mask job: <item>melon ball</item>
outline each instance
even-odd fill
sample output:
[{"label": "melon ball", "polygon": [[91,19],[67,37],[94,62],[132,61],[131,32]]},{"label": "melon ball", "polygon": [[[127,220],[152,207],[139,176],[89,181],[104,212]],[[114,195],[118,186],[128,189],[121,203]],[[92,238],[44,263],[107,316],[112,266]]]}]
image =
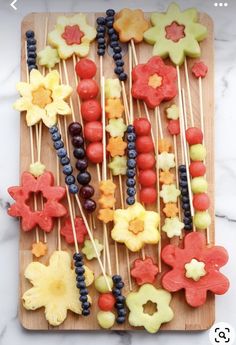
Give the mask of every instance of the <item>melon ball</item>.
[{"label": "melon ball", "polygon": [[115,321],[115,316],[112,312],[108,311],[99,311],[97,314],[97,318],[98,324],[99,324],[101,328],[108,329],[112,327],[114,325]]},{"label": "melon ball", "polygon": [[195,227],[200,230],[202,230],[206,229],[210,226],[211,222],[211,218],[208,212],[206,211],[202,212],[196,212],[193,219]]},{"label": "melon ball", "polygon": [[[96,290],[100,293],[105,293],[110,292],[105,279],[103,275],[100,275],[100,276],[96,278],[94,283]],[[111,277],[107,275],[106,276],[111,288],[113,287],[113,282]]]},{"label": "melon ball", "polygon": [[196,127],[191,127],[186,130],[186,139],[189,144],[190,145],[201,144],[203,140],[203,135],[202,130]]},{"label": "melon ball", "polygon": [[198,144],[190,146],[190,157],[192,161],[204,161],[206,156],[206,148],[201,144]]},{"label": "melon ball", "polygon": [[195,177],[197,178],[193,178],[191,182],[191,188],[193,193],[195,194],[199,193],[203,193],[207,192],[208,186],[208,184],[205,178],[203,177]]}]

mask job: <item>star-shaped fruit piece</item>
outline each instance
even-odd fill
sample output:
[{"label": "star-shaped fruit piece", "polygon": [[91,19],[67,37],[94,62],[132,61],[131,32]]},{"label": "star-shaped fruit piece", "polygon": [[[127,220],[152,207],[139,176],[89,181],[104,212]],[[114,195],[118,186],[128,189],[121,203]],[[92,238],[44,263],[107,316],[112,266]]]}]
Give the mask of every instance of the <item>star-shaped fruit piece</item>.
[{"label": "star-shaped fruit piece", "polygon": [[108,99],[116,98],[120,99],[121,97],[121,91],[122,91],[120,82],[118,78],[114,78],[116,79],[106,79],[105,84],[105,98]]},{"label": "star-shaped fruit piece", "polygon": [[102,195],[98,200],[98,202],[101,208],[104,209],[112,209],[114,207],[116,200],[114,196],[115,195],[110,194],[108,195]]},{"label": "star-shaped fruit piece", "polygon": [[91,42],[96,38],[96,32],[95,28],[87,24],[86,15],[81,13],[75,15],[70,17],[65,16],[61,16],[57,18],[57,22],[53,31],[48,34],[48,41],[51,46],[57,48],[60,58],[65,60],[75,54],[80,57],[84,57],[88,55]]},{"label": "star-shaped fruit piece", "polygon": [[158,155],[158,159],[159,169],[164,170],[162,171],[167,171],[175,167],[175,155],[173,153],[163,152],[162,153]]},{"label": "star-shaped fruit piece", "polygon": [[[49,324],[53,326],[58,326],[64,322],[67,317],[67,309],[79,315],[82,313],[81,303],[79,298],[80,294],[79,290],[76,286],[76,277],[74,269],[71,268],[71,257],[66,251],[56,251],[51,255],[48,266],[47,266],[38,262],[32,262],[27,267],[24,274],[26,279],[28,279],[33,286],[24,293],[22,297],[23,303],[25,309],[34,311],[43,307],[45,308],[45,317]],[[94,279],[93,273],[89,269],[88,267],[84,266],[85,270],[85,279],[86,287],[92,284]],[[89,295],[88,300],[91,304],[91,299]]]},{"label": "star-shaped fruit piece", "polygon": [[117,14],[115,20],[114,24],[114,28],[119,34],[119,38],[121,42],[128,42],[132,40],[136,43],[139,43],[143,41],[143,35],[146,30],[150,27],[149,21],[145,19],[143,11],[139,9],[133,10],[126,8],[124,8]]},{"label": "star-shaped fruit piece", "polygon": [[151,19],[152,27],[144,33],[144,38],[148,44],[154,45],[153,54],[155,56],[159,56],[166,59],[168,56],[175,65],[182,65],[186,56],[193,58],[200,57],[201,53],[199,42],[203,41],[207,36],[207,28],[198,22],[198,13],[196,9],[192,8],[186,10],[182,12],[176,3],[172,3],[169,7],[166,13],[162,13],[156,12],[152,14]]},{"label": "star-shaped fruit piece", "polygon": [[54,70],[50,72],[44,77],[38,70],[34,69],[30,73],[30,79],[29,83],[21,82],[17,84],[17,90],[22,98],[17,100],[13,106],[15,110],[17,110],[21,112],[26,111],[26,121],[28,126],[32,126],[41,121],[49,128],[56,124],[58,115],[71,115],[71,109],[65,100],[72,94],[73,89],[67,85],[60,85],[60,77],[58,71]]},{"label": "star-shaped fruit piece", "polygon": [[38,177],[42,175],[45,171],[46,168],[45,165],[40,162],[36,162],[31,164],[30,163],[30,167],[29,171],[33,176]]},{"label": "star-shaped fruit piece", "polygon": [[193,65],[192,70],[192,74],[197,78],[205,78],[207,74],[208,70],[208,67],[203,63],[205,62],[200,61],[198,62],[197,62]]},{"label": "star-shaped fruit piece", "polygon": [[40,66],[44,66],[49,69],[54,68],[56,64],[58,64],[60,61],[60,57],[59,57],[57,49],[55,49],[49,46],[47,46],[37,54],[38,56],[38,63]]},{"label": "star-shaped fruit piece", "polygon": [[179,212],[179,210],[176,204],[174,203],[167,203],[164,208],[163,211],[165,213],[166,217],[172,218],[176,216]]},{"label": "star-shaped fruit piece", "polygon": [[[129,321],[130,325],[135,327],[139,327],[143,326],[149,333],[156,333],[159,329],[162,324],[170,321],[173,319],[174,315],[173,311],[169,305],[171,301],[171,294],[163,289],[158,289],[150,284],[146,284],[141,286],[137,292],[133,292],[129,293],[126,299],[126,303],[130,311],[129,316]],[[157,310],[150,315],[149,313],[145,313],[144,308],[148,302],[151,302],[157,306]]]},{"label": "star-shaped fruit piece", "polygon": [[[84,245],[84,247],[82,249],[82,253],[86,256],[87,260],[91,260],[98,257],[97,256],[97,255],[93,245],[91,241],[89,240],[85,240]],[[99,243],[98,239],[94,239],[95,247],[96,245],[97,252],[100,258],[101,253],[103,249],[103,245]]]},{"label": "star-shaped fruit piece", "polygon": [[170,140],[167,138],[163,138],[159,140],[158,143],[158,151],[161,153],[166,152],[168,153],[171,149],[172,146]]},{"label": "star-shaped fruit piece", "polygon": [[118,137],[114,138],[112,136],[109,140],[107,147],[107,151],[110,152],[111,157],[120,156],[124,156],[126,148],[127,148],[127,143],[124,141],[123,141],[122,137]]},{"label": "star-shaped fruit piece", "polygon": [[185,268],[186,272],[185,274],[187,278],[193,279],[195,281],[199,281],[201,277],[203,277],[205,276],[207,272],[205,270],[205,263],[197,260],[196,259],[192,259],[190,262],[185,264]]},{"label": "star-shaped fruit piece", "polygon": [[131,270],[131,275],[135,280],[138,285],[142,285],[148,283],[152,284],[156,281],[155,280],[158,273],[158,269],[157,265],[155,265],[152,258],[151,257],[147,257],[143,260],[144,259],[136,259],[133,264],[133,266]]},{"label": "star-shaped fruit piece", "polygon": [[171,184],[169,185],[163,185],[161,190],[160,195],[162,198],[164,203],[177,202],[177,199],[180,194],[180,190],[176,188],[176,186],[175,184]]},{"label": "star-shaped fruit piece", "polygon": [[102,180],[99,184],[99,189],[102,194],[107,195],[114,195],[116,189],[116,185],[113,181],[109,179],[110,180]]},{"label": "star-shaped fruit piece", "polygon": [[46,243],[38,242],[37,243],[33,243],[31,252],[32,252],[33,255],[38,258],[43,256],[46,255],[47,251],[48,248]]},{"label": "star-shaped fruit piece", "polygon": [[123,117],[118,119],[111,119],[110,118],[109,123],[106,127],[106,131],[110,134],[111,137],[123,137],[125,132],[126,132],[127,128],[127,127],[124,123]]},{"label": "star-shaped fruit piece", "polygon": [[126,156],[121,157],[119,156],[115,156],[108,165],[109,169],[112,171],[112,175],[115,176],[122,175],[126,175],[127,167],[127,160]]},{"label": "star-shaped fruit piece", "polygon": [[172,238],[175,236],[180,236],[181,234],[181,230],[184,229],[184,223],[180,222],[179,218],[177,217],[173,217],[175,218],[165,218],[165,223],[163,227],[162,226],[162,231],[166,232],[168,237],[168,238]]},{"label": "star-shaped fruit piece", "polygon": [[114,217],[114,210],[108,209],[100,209],[98,212],[98,219],[106,224],[113,221]]},{"label": "star-shaped fruit piece", "polygon": [[177,105],[176,104],[172,104],[169,108],[166,109],[166,114],[168,119],[172,120],[176,120],[179,119],[179,109]]},{"label": "star-shaped fruit piece", "polygon": [[166,185],[173,184],[174,182],[174,174],[169,171],[161,171],[160,174],[160,181],[161,183]]},{"label": "star-shaped fruit piece", "polygon": [[106,100],[106,104],[105,109],[107,118],[110,119],[117,119],[122,117],[124,111],[124,107],[120,98],[110,98]]},{"label": "star-shaped fruit piece", "polygon": [[[87,229],[82,218],[80,217],[76,217],[74,221],[75,228],[77,241],[79,244],[83,244],[85,239],[87,235],[88,234]],[[72,225],[70,217],[68,217],[65,221],[64,225],[61,229],[61,234],[65,239],[68,244],[74,244],[74,239]]]}]

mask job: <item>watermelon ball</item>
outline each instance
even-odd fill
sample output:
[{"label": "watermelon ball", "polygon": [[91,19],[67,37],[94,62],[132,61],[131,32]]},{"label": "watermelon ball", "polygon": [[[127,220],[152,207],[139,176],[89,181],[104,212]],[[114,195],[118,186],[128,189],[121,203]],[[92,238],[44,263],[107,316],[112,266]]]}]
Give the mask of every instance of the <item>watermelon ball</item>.
[{"label": "watermelon ball", "polygon": [[99,296],[98,303],[99,308],[104,311],[111,311],[113,308],[115,304],[116,300],[112,293],[104,293]]},{"label": "watermelon ball", "polygon": [[142,188],[140,192],[140,202],[146,204],[152,204],[156,202],[157,197],[157,193],[155,188],[153,187],[145,187],[147,188]]},{"label": "watermelon ball", "polygon": [[84,133],[85,139],[89,141],[90,142],[98,142],[102,140],[103,138],[103,132],[102,123],[98,121],[93,121],[85,124],[84,129]]},{"label": "watermelon ball", "polygon": [[203,162],[198,161],[194,161],[193,163],[192,161],[189,167],[190,174],[192,177],[196,177],[203,176],[206,174],[206,167]]},{"label": "watermelon ball", "polygon": [[146,170],[141,170],[138,177],[139,182],[141,186],[146,187],[150,187],[154,185],[155,185],[156,181],[156,172],[153,170],[150,169]]},{"label": "watermelon ball", "polygon": [[137,118],[139,119],[135,119],[134,124],[135,132],[137,136],[141,136],[150,135],[151,129],[151,125],[149,121],[145,118]]},{"label": "watermelon ball", "polygon": [[208,186],[208,184],[205,178],[203,177],[196,177],[192,179],[191,184],[191,188],[193,193],[195,194],[199,193],[203,193],[207,192]]},{"label": "watermelon ball", "polygon": [[190,147],[190,152],[189,150],[191,160],[194,161],[204,161],[206,157],[206,148],[201,144],[195,144]]},{"label": "watermelon ball", "polygon": [[[109,288],[108,287],[104,276],[102,275],[98,276],[95,280],[94,285],[96,290],[100,293],[105,293],[109,292]],[[113,282],[111,277],[107,275],[106,276],[106,277],[108,281],[111,288],[113,287]]]},{"label": "watermelon ball", "polygon": [[86,153],[87,156],[90,161],[91,162],[95,164],[99,164],[103,162],[103,146],[101,142],[92,142],[87,146]]},{"label": "watermelon ball", "polygon": [[140,170],[145,170],[150,169],[154,167],[156,161],[154,155],[151,153],[142,153],[144,154],[139,154],[137,158],[137,165]]},{"label": "watermelon ball", "polygon": [[78,62],[77,63],[75,68],[76,72],[80,79],[92,79],[96,74],[97,69],[96,65],[92,60],[85,58],[83,59],[82,59]]},{"label": "watermelon ball", "polygon": [[84,121],[90,122],[91,121],[96,121],[100,119],[101,118],[102,110],[100,103],[95,99],[91,99],[86,101],[81,104],[81,113]]},{"label": "watermelon ball", "polygon": [[201,144],[203,140],[203,134],[201,130],[201,129],[195,127],[191,127],[186,130],[186,139],[189,145],[192,145]]},{"label": "watermelon ball", "polygon": [[211,222],[211,218],[208,212],[206,211],[202,212],[196,212],[194,216],[194,224],[197,229],[202,230],[206,229],[210,226]]},{"label": "watermelon ball", "polygon": [[193,204],[194,208],[198,211],[204,211],[208,209],[210,205],[210,203],[209,196],[205,193],[198,193],[193,196]]},{"label": "watermelon ball", "polygon": [[170,120],[168,123],[167,128],[170,134],[173,135],[179,135],[180,133],[180,124],[179,119],[177,120]]},{"label": "watermelon ball", "polygon": [[115,316],[112,312],[108,311],[99,311],[97,314],[97,320],[100,327],[104,329],[108,329],[112,327],[114,325],[115,321]]},{"label": "watermelon ball", "polygon": [[137,138],[136,143],[136,148],[138,153],[149,153],[153,151],[154,150],[154,146],[153,141],[151,137],[152,136],[141,136]]}]

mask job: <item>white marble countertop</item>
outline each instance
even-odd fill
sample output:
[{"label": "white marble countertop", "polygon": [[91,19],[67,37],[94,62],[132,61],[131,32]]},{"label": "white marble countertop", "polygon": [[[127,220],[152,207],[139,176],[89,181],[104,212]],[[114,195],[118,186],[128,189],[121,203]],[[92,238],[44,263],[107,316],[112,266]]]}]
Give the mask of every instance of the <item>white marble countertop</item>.
[{"label": "white marble countertop", "polygon": [[[0,0],[0,114],[2,121],[0,128],[0,222],[1,226],[0,235],[0,341],[0,345],[19,344],[69,344],[86,342],[87,345],[96,343],[101,344],[109,340],[110,344],[134,345],[143,342],[147,345],[157,342],[161,345],[176,344],[210,344],[208,337],[208,332],[194,333],[162,333],[152,336],[144,332],[124,333],[85,333],[71,332],[59,333],[53,332],[49,333],[29,332],[22,329],[19,323],[17,315],[18,297],[18,222],[8,217],[6,211],[10,198],[7,192],[7,186],[18,184],[19,156],[19,116],[12,108],[12,103],[17,97],[15,86],[20,77],[20,25],[23,17],[29,12],[56,12],[103,11],[111,7],[117,10],[124,7],[142,8],[147,11],[165,10],[169,0],[128,1],[96,0],[77,1],[73,0],[18,0],[17,4],[18,10],[14,11],[9,5],[12,0]],[[236,212],[236,158],[235,142],[236,114],[235,96],[236,84],[236,24],[235,20],[236,8],[236,0],[229,0],[228,7],[214,7],[214,0],[177,0],[183,8],[195,6],[211,15],[215,23],[216,81],[216,235],[217,243],[226,247],[229,252],[230,260],[227,266],[223,270],[231,280],[231,289],[225,296],[216,298],[216,321],[225,321],[236,327],[236,282],[235,267],[236,257],[235,242]]]}]

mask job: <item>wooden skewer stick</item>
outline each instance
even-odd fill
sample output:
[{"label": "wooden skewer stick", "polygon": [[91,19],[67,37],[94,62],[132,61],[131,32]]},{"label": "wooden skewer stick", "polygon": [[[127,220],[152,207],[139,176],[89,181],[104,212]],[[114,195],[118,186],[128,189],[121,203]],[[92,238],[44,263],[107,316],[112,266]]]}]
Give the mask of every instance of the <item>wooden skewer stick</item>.
[{"label": "wooden skewer stick", "polygon": [[192,102],[191,92],[189,76],[188,69],[187,59],[185,57],[184,63],[185,75],[187,88],[188,100],[190,115],[191,122],[191,126],[194,127],[194,118]]}]

